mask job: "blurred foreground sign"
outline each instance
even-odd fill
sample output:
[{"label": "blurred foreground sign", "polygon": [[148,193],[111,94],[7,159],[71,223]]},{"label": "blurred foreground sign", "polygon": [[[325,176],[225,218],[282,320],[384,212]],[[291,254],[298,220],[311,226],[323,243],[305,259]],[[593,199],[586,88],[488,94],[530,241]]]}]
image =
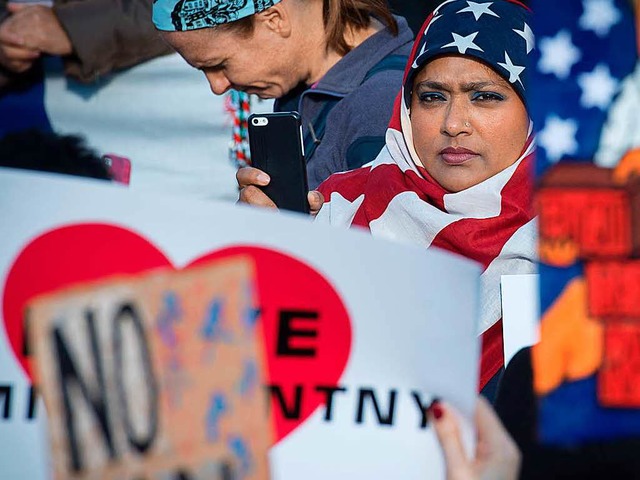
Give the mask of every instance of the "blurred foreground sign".
[{"label": "blurred foreground sign", "polygon": [[[471,261],[436,249],[415,248],[379,241],[362,232],[342,230],[314,224],[309,217],[261,211],[241,206],[142,196],[107,183],[5,171],[0,173],[0,217],[6,226],[0,246],[0,280],[3,326],[0,331],[0,463],[7,478],[46,478],[51,471],[59,478],[114,478],[125,480],[241,479],[312,480],[365,478],[444,479],[442,455],[424,410],[436,396],[449,401],[467,421],[472,417],[476,396],[478,362],[477,313],[480,267]],[[43,392],[47,411],[34,400],[32,380]],[[50,466],[44,454],[52,452]],[[40,438],[50,439],[43,448]]]},{"label": "blurred foreground sign", "polygon": [[[255,321],[243,322],[242,315],[247,306],[245,295],[254,279],[252,259],[239,257],[184,272],[158,271],[136,278],[120,278],[41,297],[28,306],[28,329],[36,362],[35,376],[43,394],[48,414],[55,478],[161,478],[161,474],[177,474],[189,467],[202,478],[267,479],[267,451],[273,441],[265,396],[254,394],[263,381],[260,337],[255,334]],[[222,304],[225,308],[224,325],[219,314]]]}]

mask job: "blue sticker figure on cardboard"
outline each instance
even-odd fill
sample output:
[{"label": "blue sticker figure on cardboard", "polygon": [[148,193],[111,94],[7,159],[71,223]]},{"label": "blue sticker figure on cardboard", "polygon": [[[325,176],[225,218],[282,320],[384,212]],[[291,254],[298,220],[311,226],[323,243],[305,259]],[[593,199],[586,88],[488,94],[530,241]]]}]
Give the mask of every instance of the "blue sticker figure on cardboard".
[{"label": "blue sticker figure on cardboard", "polygon": [[170,291],[166,291],[163,295],[162,300],[162,305],[156,319],[156,329],[159,335],[161,342],[169,349],[168,356],[163,359],[163,367],[164,387],[168,392],[171,406],[180,406],[182,401],[182,393],[188,381],[183,372],[178,347],[178,336],[175,328],[182,321],[183,312],[178,295],[174,292]]},{"label": "blue sticker figure on cardboard", "polygon": [[252,397],[257,385],[258,381],[258,373],[257,366],[254,360],[250,359],[245,359],[243,367],[243,371],[239,383],[238,388],[239,392],[242,397]]},{"label": "blue sticker figure on cardboard", "polygon": [[200,334],[203,339],[209,341],[222,341],[229,342],[233,339],[231,333],[225,330],[223,324],[224,318],[223,313],[224,303],[221,298],[214,298],[209,307],[200,331]]},{"label": "blue sticker figure on cardboard", "polygon": [[239,465],[238,476],[241,479],[250,474],[253,466],[253,461],[251,453],[247,444],[240,436],[230,436],[228,440],[228,446],[238,461]]},{"label": "blue sticker figure on cardboard", "polygon": [[247,282],[244,286],[244,293],[247,300],[247,305],[244,310],[242,316],[242,324],[247,335],[253,334],[257,322],[260,314],[260,309],[253,306],[254,291],[253,282]]},{"label": "blue sticker figure on cardboard", "polygon": [[177,336],[174,329],[175,325],[180,322],[182,315],[182,310],[178,297],[174,292],[168,291],[163,295],[163,306],[156,320],[156,326],[161,339],[165,345],[171,348],[175,348],[177,344]]},{"label": "blue sticker figure on cardboard", "polygon": [[220,421],[222,416],[228,412],[229,408],[225,395],[218,391],[211,396],[210,403],[207,413],[206,422],[206,426],[207,440],[210,442],[215,442],[219,440],[220,434]]}]

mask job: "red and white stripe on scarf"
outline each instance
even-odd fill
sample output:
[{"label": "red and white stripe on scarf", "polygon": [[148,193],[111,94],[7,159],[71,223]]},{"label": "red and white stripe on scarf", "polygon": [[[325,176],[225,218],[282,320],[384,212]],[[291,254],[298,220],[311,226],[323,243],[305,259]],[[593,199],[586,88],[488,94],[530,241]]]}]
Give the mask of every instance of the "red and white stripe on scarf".
[{"label": "red and white stripe on scarf", "polygon": [[333,225],[362,227],[369,230],[375,236],[426,247],[438,247],[464,256],[483,264],[484,270],[481,279],[481,316],[478,330],[483,339],[480,378],[480,390],[504,365],[503,354],[500,285],[501,275],[531,273],[535,271],[536,244],[536,228],[532,204],[532,167],[534,144],[531,132],[521,155],[513,165],[485,181],[457,193],[449,193],[433,180],[420,163],[413,147],[409,116],[401,91],[394,108],[394,115],[386,135],[386,145],[372,164],[352,171],[333,175],[319,187],[326,201],[315,220]]}]

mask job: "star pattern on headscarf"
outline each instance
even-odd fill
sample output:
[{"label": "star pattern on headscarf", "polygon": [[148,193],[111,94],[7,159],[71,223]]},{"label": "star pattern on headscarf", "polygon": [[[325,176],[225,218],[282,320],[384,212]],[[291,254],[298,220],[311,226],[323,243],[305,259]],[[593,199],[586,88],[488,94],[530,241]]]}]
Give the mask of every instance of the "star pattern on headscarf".
[{"label": "star pattern on headscarf", "polygon": [[[489,65],[497,72],[510,82],[520,96],[524,96],[526,77],[524,73],[527,67],[527,55],[535,49],[535,40],[531,26],[531,18],[527,10],[521,6],[515,7],[513,3],[502,0],[449,0],[442,3],[436,10],[421,36],[407,81],[427,62],[435,56],[446,54],[457,54],[469,56],[479,59]],[[406,88],[404,97],[408,99],[411,88]]]},{"label": "star pattern on headscarf", "polygon": [[527,23],[525,22],[522,30],[514,29],[512,30],[524,39],[526,43],[526,50],[528,55],[535,47],[535,38],[533,32]]},{"label": "star pattern on headscarf", "polygon": [[[412,65],[412,68],[416,69],[418,65],[417,62],[421,55],[422,55],[427,51],[429,46],[428,42],[424,42],[421,48]],[[426,27],[422,36],[426,36],[428,33],[430,28],[434,25],[436,21],[442,18],[442,15],[438,15],[437,12],[434,12],[434,16],[431,21]]]},{"label": "star pattern on headscarf", "polygon": [[422,35],[426,36],[428,33],[430,29],[435,23],[438,20],[442,18],[442,15],[438,15],[434,14],[434,16],[431,21],[427,26],[424,31],[424,34]]},{"label": "star pattern on headscarf", "polygon": [[476,44],[475,45],[474,41],[479,32],[475,32],[465,36],[463,36],[456,33],[452,33],[453,38],[453,42],[445,45],[441,48],[453,47],[455,46],[461,54],[465,54],[468,49],[477,50],[484,53],[484,50]]},{"label": "star pattern on headscarf", "polygon": [[520,76],[524,71],[526,67],[522,66],[514,65],[511,59],[506,51],[504,53],[505,59],[504,63],[499,61],[498,64],[506,70],[509,74],[509,82],[513,83],[518,82],[524,87]]},{"label": "star pattern on headscarf", "polygon": [[467,1],[467,7],[458,11],[457,14],[468,12],[472,13],[474,16],[476,21],[480,19],[483,14],[491,15],[499,18],[499,15],[494,12],[490,8],[493,2],[485,3],[478,3],[470,1]]}]

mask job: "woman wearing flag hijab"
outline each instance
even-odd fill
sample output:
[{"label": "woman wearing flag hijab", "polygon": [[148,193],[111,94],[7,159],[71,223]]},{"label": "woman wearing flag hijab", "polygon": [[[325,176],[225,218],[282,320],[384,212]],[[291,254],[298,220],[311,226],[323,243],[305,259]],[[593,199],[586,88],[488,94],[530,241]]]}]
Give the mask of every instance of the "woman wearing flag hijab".
[{"label": "woman wearing flag hijab", "polygon": [[386,144],[372,165],[330,177],[319,189],[325,202],[317,216],[317,221],[342,226],[355,226],[367,229],[374,235],[426,247],[437,246],[480,262],[485,267],[481,278],[482,298],[479,331],[483,339],[480,388],[484,388],[499,372],[503,364],[500,282],[501,275],[534,272],[536,231],[531,200],[531,168],[534,145],[531,125],[525,103],[527,57],[533,47],[533,36],[529,26],[528,9],[516,0],[490,1],[448,0],[441,4],[427,20],[416,40],[386,136]]},{"label": "woman wearing flag hijab", "polygon": [[372,160],[384,143],[384,137],[394,99],[402,80],[402,73],[414,36],[403,18],[392,16],[384,0],[155,0],[153,6],[153,21],[165,40],[194,67],[203,71],[213,92],[219,95],[232,88],[275,100],[275,111],[299,111],[302,120],[309,184],[314,189],[332,173],[358,167]]}]

